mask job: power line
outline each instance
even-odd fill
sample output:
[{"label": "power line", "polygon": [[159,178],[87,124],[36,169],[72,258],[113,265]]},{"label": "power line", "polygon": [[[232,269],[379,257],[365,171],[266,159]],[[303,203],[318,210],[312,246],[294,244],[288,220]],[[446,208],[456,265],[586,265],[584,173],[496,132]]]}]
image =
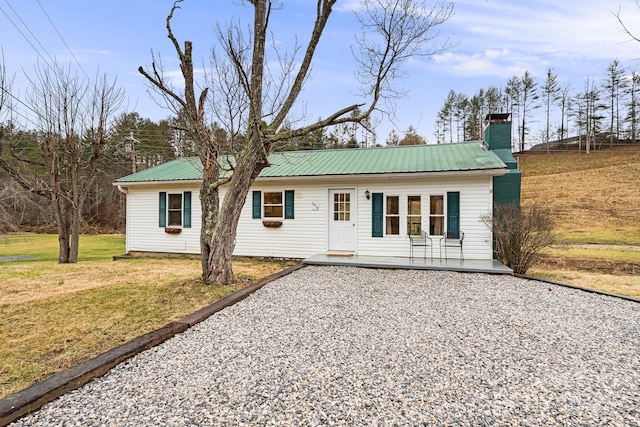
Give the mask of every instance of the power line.
[{"label": "power line", "polygon": [[[0,90],[9,96],[42,119],[42,117],[40,114],[28,105],[14,95],[6,89],[0,85]],[[29,122],[34,126],[37,126],[37,123],[35,122],[28,116],[18,110],[12,110],[12,112],[21,117],[25,120]]]},{"label": "power line", "polygon": [[[67,49],[87,79],[90,80],[90,79],[86,72],[72,51],[67,43],[54,23],[42,5],[40,0],[35,0],[48,20]],[[7,1],[9,0],[4,0]]]},{"label": "power line", "polygon": [[[39,57],[51,68],[51,66],[40,52],[32,42],[15,22],[4,9],[0,6],[0,10],[27,42],[34,50]],[[51,56],[33,34],[28,27],[9,3],[8,0],[4,0],[7,4],[29,32],[43,49],[49,58],[55,63]]]}]

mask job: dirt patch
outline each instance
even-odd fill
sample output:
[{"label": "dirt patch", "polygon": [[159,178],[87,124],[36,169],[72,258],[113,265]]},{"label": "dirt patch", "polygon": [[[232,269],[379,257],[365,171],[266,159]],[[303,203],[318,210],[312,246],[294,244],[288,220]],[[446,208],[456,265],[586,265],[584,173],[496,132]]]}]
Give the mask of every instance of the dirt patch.
[{"label": "dirt patch", "polygon": [[640,275],[640,262],[634,262],[619,260],[596,259],[592,258],[564,257],[556,257],[545,255],[533,267],[543,270],[568,270],[588,272],[615,275],[627,276]]}]

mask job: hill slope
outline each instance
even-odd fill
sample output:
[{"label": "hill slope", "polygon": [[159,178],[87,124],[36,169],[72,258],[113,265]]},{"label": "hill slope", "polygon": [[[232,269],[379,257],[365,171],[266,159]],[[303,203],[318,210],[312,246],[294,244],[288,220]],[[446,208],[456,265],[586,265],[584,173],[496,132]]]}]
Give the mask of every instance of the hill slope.
[{"label": "hill slope", "polygon": [[572,152],[558,152],[550,154],[536,154],[528,153],[519,155],[520,168],[523,174],[522,193],[522,203],[538,202],[551,207],[555,213],[559,231],[565,240],[572,243],[587,243],[640,245],[640,146],[606,149],[588,154]]}]

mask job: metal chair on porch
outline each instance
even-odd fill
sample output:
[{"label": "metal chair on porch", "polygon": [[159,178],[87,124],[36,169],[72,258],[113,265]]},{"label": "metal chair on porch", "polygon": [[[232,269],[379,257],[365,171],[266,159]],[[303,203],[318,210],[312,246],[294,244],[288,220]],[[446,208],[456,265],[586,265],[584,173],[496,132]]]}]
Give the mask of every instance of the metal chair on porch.
[{"label": "metal chair on porch", "polygon": [[460,247],[460,260],[464,261],[463,250],[464,232],[460,231],[448,231],[440,238],[440,252],[444,246],[445,251],[445,260],[449,259],[448,258],[447,251],[447,247]]},{"label": "metal chair on porch", "polygon": [[414,235],[409,235],[410,243],[410,258],[414,259],[414,247],[424,247],[424,253],[423,258],[426,259],[426,248],[430,246],[431,252],[431,260],[433,260],[433,241],[431,237],[426,232],[422,231],[420,234]]}]

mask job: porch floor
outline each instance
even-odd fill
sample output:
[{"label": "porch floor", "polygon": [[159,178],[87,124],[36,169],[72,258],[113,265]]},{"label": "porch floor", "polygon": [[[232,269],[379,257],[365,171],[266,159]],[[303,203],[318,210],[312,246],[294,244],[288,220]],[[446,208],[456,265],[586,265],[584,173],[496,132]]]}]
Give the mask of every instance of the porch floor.
[{"label": "porch floor", "polygon": [[436,270],[442,270],[464,272],[474,272],[494,274],[512,274],[513,270],[496,260],[472,260],[446,259],[434,258],[434,259],[418,257],[411,258],[407,257],[391,257],[375,256],[353,255],[337,255],[318,254],[305,259],[301,263],[311,265],[327,265],[352,266],[374,268],[403,269]]}]

